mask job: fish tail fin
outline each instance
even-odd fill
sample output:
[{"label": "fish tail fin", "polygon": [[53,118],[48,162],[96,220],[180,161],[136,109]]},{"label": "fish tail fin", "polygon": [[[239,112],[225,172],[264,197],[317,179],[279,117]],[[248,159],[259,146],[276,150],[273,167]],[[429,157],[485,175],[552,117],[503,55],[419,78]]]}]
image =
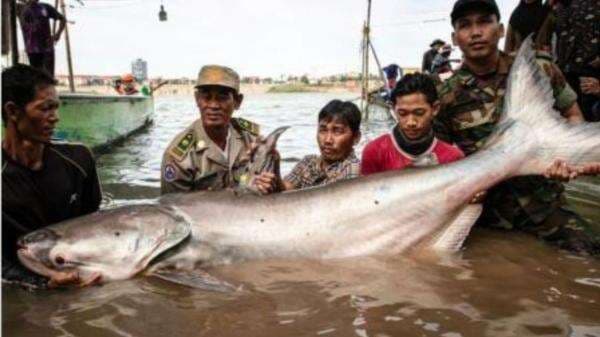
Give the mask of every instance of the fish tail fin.
[{"label": "fish tail fin", "polygon": [[[576,125],[570,123],[553,108],[555,102],[549,77],[539,65],[536,60],[536,53],[530,36],[523,44],[512,67],[508,81],[503,118],[491,142],[505,143],[512,142],[504,150],[521,152],[528,159],[523,161],[523,165],[517,169],[516,175],[540,174],[557,159],[562,159],[572,165],[580,165],[600,160],[600,123],[583,123]],[[498,137],[505,132],[507,137]]]}]

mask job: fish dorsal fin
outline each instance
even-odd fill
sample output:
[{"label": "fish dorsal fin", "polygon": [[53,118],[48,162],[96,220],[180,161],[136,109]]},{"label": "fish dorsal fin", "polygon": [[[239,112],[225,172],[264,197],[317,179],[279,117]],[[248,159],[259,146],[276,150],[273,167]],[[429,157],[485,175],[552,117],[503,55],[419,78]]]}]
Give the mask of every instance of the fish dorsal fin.
[{"label": "fish dorsal fin", "polygon": [[447,251],[458,251],[462,246],[472,227],[481,214],[483,207],[481,204],[469,204],[464,206],[457,211],[456,215],[441,233],[436,237],[432,243],[432,247],[434,250]]}]

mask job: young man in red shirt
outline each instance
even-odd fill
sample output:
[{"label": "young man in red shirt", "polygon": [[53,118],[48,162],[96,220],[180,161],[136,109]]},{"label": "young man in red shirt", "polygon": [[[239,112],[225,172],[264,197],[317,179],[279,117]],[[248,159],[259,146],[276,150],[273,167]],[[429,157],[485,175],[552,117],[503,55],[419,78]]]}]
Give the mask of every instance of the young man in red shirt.
[{"label": "young man in red shirt", "polygon": [[385,171],[403,169],[409,167],[421,167],[449,163],[464,158],[464,155],[460,149],[438,139],[434,136],[432,127],[434,118],[440,107],[436,87],[433,80],[426,75],[417,73],[404,76],[398,83],[391,96],[394,116],[398,122],[390,133],[382,135],[368,144],[363,151],[361,166],[361,175],[368,175]]}]

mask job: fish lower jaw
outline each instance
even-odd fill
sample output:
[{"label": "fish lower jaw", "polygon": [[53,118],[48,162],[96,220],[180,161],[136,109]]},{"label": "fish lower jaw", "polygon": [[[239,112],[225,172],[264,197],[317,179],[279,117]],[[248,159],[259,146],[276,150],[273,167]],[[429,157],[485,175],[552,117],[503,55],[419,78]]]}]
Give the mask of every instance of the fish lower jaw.
[{"label": "fish lower jaw", "polygon": [[33,257],[31,253],[25,248],[17,249],[17,255],[21,263],[26,267],[32,271],[42,276],[50,278],[55,273],[50,269]]}]

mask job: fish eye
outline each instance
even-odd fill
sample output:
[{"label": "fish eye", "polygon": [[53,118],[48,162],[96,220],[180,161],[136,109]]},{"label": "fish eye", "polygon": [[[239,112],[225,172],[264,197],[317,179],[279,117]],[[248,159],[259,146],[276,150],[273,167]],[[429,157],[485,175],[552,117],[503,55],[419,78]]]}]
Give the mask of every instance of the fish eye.
[{"label": "fish eye", "polygon": [[116,237],[120,236],[120,232],[116,231],[118,232],[115,232],[115,236],[118,236]]},{"label": "fish eye", "polygon": [[65,259],[61,256],[59,255],[55,257],[55,263],[58,265],[63,265],[65,263]]}]

